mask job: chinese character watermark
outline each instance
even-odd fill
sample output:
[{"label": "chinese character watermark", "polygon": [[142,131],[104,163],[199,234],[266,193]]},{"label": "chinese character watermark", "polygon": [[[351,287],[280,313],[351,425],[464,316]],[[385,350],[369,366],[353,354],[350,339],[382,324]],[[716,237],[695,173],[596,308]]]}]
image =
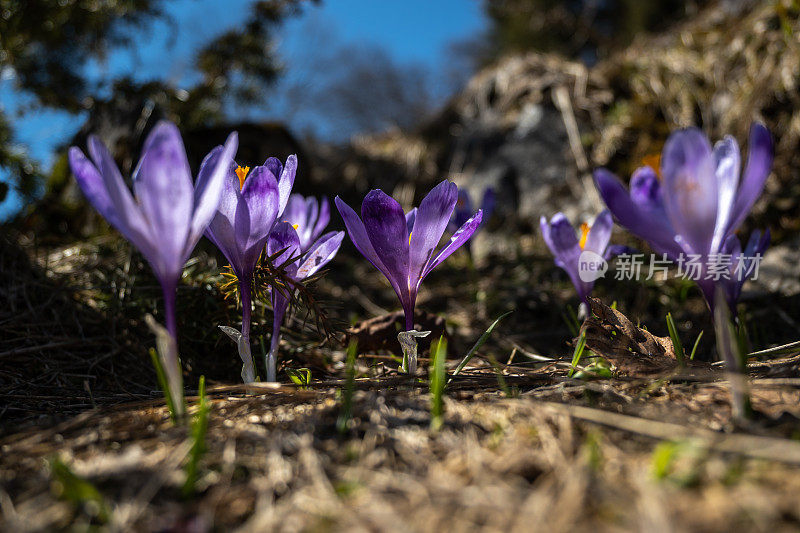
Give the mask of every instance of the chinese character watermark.
[{"label": "chinese character watermark", "polygon": [[[645,254],[621,254],[616,257],[615,263],[614,280],[650,280],[660,273],[658,279],[665,280],[670,278],[670,267],[677,267],[675,276],[694,281],[710,280],[715,281],[727,280],[742,282],[747,279],[757,280],[762,257],[760,253],[753,256],[722,254],[710,254],[704,258],[701,254],[681,254],[673,260],[668,259],[667,254],[651,255],[647,261]],[[591,282],[605,276],[609,269],[609,264],[602,256],[590,251],[583,251],[580,256],[578,272],[582,281]]]}]

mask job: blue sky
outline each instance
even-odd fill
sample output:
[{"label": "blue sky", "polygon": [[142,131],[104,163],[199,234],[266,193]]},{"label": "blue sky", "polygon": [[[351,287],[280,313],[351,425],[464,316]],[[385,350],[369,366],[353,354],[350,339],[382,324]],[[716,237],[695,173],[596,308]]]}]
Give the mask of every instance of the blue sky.
[{"label": "blue sky", "polygon": [[[433,72],[447,64],[447,48],[452,42],[468,38],[481,32],[485,23],[481,9],[481,0],[327,0],[317,6],[309,4],[301,17],[287,21],[279,32],[278,51],[286,66],[286,83],[297,77],[310,77],[314,73],[304,72],[302,58],[314,53],[313,46],[327,47],[326,38],[334,39],[337,44],[366,44],[384,47],[398,62],[413,62],[425,65]],[[167,3],[167,10],[177,22],[175,28],[161,22],[142,38],[142,44],[135,49],[112,52],[104,63],[89,65],[88,74],[100,81],[124,74],[139,80],[166,79],[178,86],[192,83],[193,74],[191,61],[195,50],[218,34],[243,22],[247,16],[250,1],[174,0]],[[26,105],[26,99],[13,91],[13,80],[0,71],[0,107],[15,118],[16,140],[48,169],[52,161],[54,148],[69,139],[81,126],[85,117],[55,111],[41,110],[19,114],[15,113]],[[290,120],[287,112],[283,114],[280,83],[271,110],[262,115],[250,113],[247,118],[259,119]],[[19,209],[19,200],[11,196],[0,207],[0,221]],[[325,117],[305,117],[305,122],[324,124]]]}]

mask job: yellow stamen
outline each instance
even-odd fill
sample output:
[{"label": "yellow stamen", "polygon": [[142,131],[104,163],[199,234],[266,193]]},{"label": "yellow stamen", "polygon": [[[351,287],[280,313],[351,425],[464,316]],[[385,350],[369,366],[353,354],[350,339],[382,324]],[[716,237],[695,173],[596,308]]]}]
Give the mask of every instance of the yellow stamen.
[{"label": "yellow stamen", "polygon": [[650,167],[655,171],[657,178],[661,179],[660,165],[661,155],[658,153],[654,153],[645,156],[642,160],[642,164]]},{"label": "yellow stamen", "polygon": [[584,249],[586,242],[590,229],[590,228],[589,224],[585,223],[582,223],[580,228],[582,233],[581,237],[579,241],[579,245],[582,250]]},{"label": "yellow stamen", "polygon": [[250,170],[249,166],[243,167],[239,165],[235,171],[240,183],[240,190],[242,189],[247,175]]},{"label": "yellow stamen", "polygon": [[412,233],[414,232],[409,232],[409,246],[411,242]]},{"label": "yellow stamen", "polygon": [[296,230],[298,229],[299,225],[300,224],[293,224],[292,227]]}]

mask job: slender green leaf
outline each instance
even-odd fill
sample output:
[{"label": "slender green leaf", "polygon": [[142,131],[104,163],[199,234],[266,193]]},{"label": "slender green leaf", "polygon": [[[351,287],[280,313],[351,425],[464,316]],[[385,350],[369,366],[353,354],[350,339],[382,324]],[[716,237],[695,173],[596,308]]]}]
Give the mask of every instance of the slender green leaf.
[{"label": "slender green leaf", "polygon": [[513,312],[513,310],[505,313],[499,316],[487,329],[481,336],[469,351],[464,358],[459,364],[453,373],[452,376],[458,375],[474,356],[478,349],[480,349],[487,340],[496,327],[502,320]]},{"label": "slender green leaf", "polygon": [[586,335],[585,330],[582,330],[579,338],[574,350],[573,356],[570,369],[568,373],[568,377],[572,377],[575,372],[580,361],[585,348],[586,342]]},{"label": "slender green leaf", "polygon": [[516,387],[512,388],[508,386],[499,363],[498,363],[494,357],[489,356],[489,360],[494,369],[496,378],[498,382],[498,385],[503,392],[507,398],[512,398],[517,396],[518,391]]},{"label": "slender green leaf", "polygon": [[696,354],[698,347],[703,335],[702,329],[696,340],[692,349],[690,356],[690,360],[693,360]]},{"label": "slender green leaf", "polygon": [[198,467],[200,459],[205,452],[205,443],[208,424],[208,418],[209,408],[206,397],[205,390],[205,379],[202,375],[199,382],[198,402],[198,410],[192,425],[192,445],[187,463],[184,468],[186,474],[186,478],[182,490],[182,494],[185,498],[191,496],[195,491],[195,485],[198,475]]},{"label": "slender green leaf", "polygon": [[447,342],[446,337],[442,336],[435,347],[432,347],[432,355],[429,374],[429,383],[431,398],[431,429],[437,431],[442,426],[444,409],[443,396],[446,383],[446,369],[445,365],[447,350]]},{"label": "slender green leaf", "polygon": [[174,406],[173,400],[164,370],[159,357],[155,349],[151,347],[149,351],[152,363],[156,371],[158,383],[164,395],[165,399],[172,421],[177,423],[177,415]]},{"label": "slender green leaf", "polygon": [[592,362],[579,371],[575,373],[573,377],[577,379],[589,380],[598,379],[607,379],[613,377],[612,368],[610,363],[602,357],[594,357]]},{"label": "slender green leaf", "polygon": [[580,322],[575,311],[571,306],[567,306],[565,311],[561,313],[572,336],[577,336],[580,328]]},{"label": "slender green leaf", "polygon": [[666,320],[670,337],[671,339],[678,364],[681,368],[685,366],[685,354],[678,332],[677,328],[671,315],[669,312],[666,316]]},{"label": "slender green leaf", "polygon": [[346,381],[345,386],[341,394],[341,410],[337,422],[337,429],[341,435],[346,432],[349,421],[352,416],[352,398],[354,393],[356,372],[355,366],[358,353],[358,342],[356,338],[352,338],[348,346],[346,356]]},{"label": "slender green leaf", "polygon": [[306,388],[310,385],[312,376],[310,369],[306,368],[301,368],[299,369],[286,369],[286,372],[290,379],[294,383],[302,388]]},{"label": "slender green leaf", "polygon": [[54,457],[49,462],[50,470],[56,484],[59,497],[70,502],[74,505],[82,507],[87,513],[95,517],[102,523],[107,522],[110,514],[108,505],[100,492],[93,484],[74,473],[71,468],[58,457]]}]

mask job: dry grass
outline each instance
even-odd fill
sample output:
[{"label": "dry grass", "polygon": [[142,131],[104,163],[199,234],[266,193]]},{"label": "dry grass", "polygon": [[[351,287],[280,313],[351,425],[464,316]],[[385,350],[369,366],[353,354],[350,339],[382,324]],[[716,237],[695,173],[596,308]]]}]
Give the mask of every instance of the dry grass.
[{"label": "dry grass", "polygon": [[[87,508],[60,499],[46,460],[57,455],[99,490],[110,511],[106,527],[126,530],[239,529],[243,531],[410,531],[503,531],[544,527],[554,531],[597,530],[662,530],[791,529],[800,521],[795,495],[800,487],[800,443],[775,438],[797,423],[761,423],[762,438],[712,431],[726,408],[717,403],[725,393],[717,384],[657,388],[625,382],[598,385],[566,382],[525,392],[517,399],[503,399],[498,393],[484,392],[463,400],[447,399],[444,428],[435,433],[429,431],[428,397],[405,387],[356,392],[350,426],[344,437],[335,432],[339,406],[331,390],[299,391],[288,387],[260,389],[243,396],[242,388],[212,393],[212,413],[196,496],[181,500],[182,467],[191,444],[185,429],[171,426],[164,408],[151,403],[90,413],[55,428],[8,437],[2,443],[0,470],[3,529],[22,531],[83,527],[93,522]],[[769,459],[749,458],[777,440],[784,446]],[[647,402],[651,421],[614,411],[634,411]],[[663,436],[651,435],[653,429],[671,431],[675,445],[659,444]],[[682,421],[681,427],[653,420],[664,417]],[[793,413],[797,414],[797,389],[791,389]],[[655,402],[636,397],[644,390]]]}]

